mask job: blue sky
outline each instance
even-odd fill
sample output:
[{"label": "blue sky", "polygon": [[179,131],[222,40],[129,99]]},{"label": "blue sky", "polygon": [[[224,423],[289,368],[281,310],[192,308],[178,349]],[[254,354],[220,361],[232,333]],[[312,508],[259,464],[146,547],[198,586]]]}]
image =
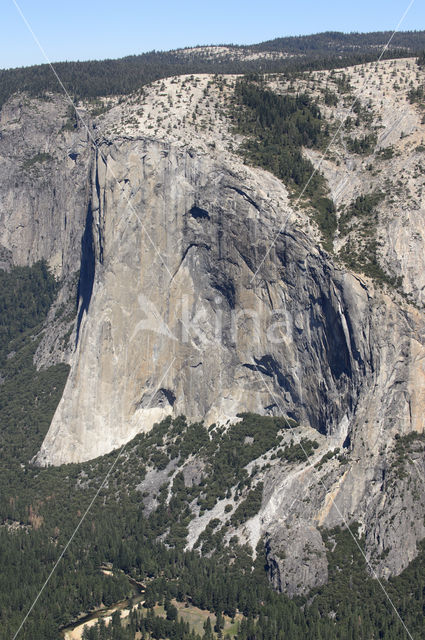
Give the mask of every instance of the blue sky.
[{"label": "blue sky", "polygon": [[[281,36],[314,33],[327,30],[356,31],[393,30],[409,4],[409,0],[355,0],[350,3],[339,0],[213,0],[206,2],[199,0],[122,0],[118,2],[109,0],[72,0],[66,3],[59,0],[16,0],[51,61],[112,58],[153,50],[163,50],[199,44],[215,44],[226,43],[249,44]],[[0,68],[37,64],[45,61],[18,12],[12,0],[2,0],[0,32]],[[425,2],[416,0],[400,29],[425,29]]]}]

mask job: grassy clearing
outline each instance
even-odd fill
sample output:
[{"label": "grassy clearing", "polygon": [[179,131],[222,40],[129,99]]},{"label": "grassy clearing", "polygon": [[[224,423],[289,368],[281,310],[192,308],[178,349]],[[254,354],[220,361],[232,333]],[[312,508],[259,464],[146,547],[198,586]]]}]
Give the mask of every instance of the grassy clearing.
[{"label": "grassy clearing", "polygon": [[[202,636],[204,633],[204,625],[209,616],[211,622],[211,626],[214,627],[216,620],[216,615],[210,611],[202,610],[192,605],[179,602],[175,600],[172,600],[172,604],[178,609],[178,617],[189,624],[191,629],[196,633]],[[226,634],[233,638],[235,637],[238,631],[238,622],[244,617],[240,614],[237,614],[233,623],[230,617],[224,615],[225,625],[222,633],[224,637]],[[166,617],[164,606],[158,604],[154,609],[155,616]],[[214,633],[214,638],[218,635]]]}]

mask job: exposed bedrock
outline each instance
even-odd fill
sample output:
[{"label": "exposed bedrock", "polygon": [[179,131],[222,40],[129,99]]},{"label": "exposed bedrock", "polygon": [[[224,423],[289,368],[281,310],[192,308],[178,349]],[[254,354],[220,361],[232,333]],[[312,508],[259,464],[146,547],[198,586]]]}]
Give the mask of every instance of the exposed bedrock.
[{"label": "exposed bedrock", "polygon": [[347,438],[356,416],[375,411],[374,435],[395,421],[400,431],[421,430],[424,395],[423,350],[419,317],[409,316],[384,295],[370,290],[358,277],[334,267],[328,255],[298,229],[282,184],[262,171],[231,167],[223,161],[147,140],[124,141],[102,146],[92,166],[91,185],[82,245],[81,294],[77,345],[67,386],[38,459],[45,464],[88,459],[115,448],[169,413],[212,422],[222,421],[242,411],[277,414],[287,413],[323,433]]},{"label": "exposed bedrock", "polygon": [[[239,537],[254,547],[264,537],[272,583],[279,589],[296,594],[327,580],[327,561],[319,530],[357,521],[365,538],[365,552],[380,576],[399,573],[417,553],[417,541],[424,537],[425,467],[421,450],[415,448],[400,462],[394,451],[395,436],[423,430],[425,410],[425,330],[422,312],[397,302],[365,279],[335,265],[331,257],[320,249],[316,237],[301,230],[310,228],[302,210],[293,211],[284,185],[263,170],[246,168],[238,159],[212,151],[208,154],[147,139],[115,137],[113,142],[100,142],[97,151],[83,128],[70,126],[64,100],[30,101],[16,96],[1,109],[0,262],[5,268],[45,258],[64,283],[58,304],[74,293],[77,274],[79,307],[66,358],[54,345],[58,328],[52,311],[37,357],[37,367],[63,357],[72,365],[66,388],[36,461],[41,465],[88,460],[113,450],[166,416],[184,414],[189,418],[221,423],[243,411],[290,416],[299,420],[311,438],[314,432],[321,444],[313,460],[290,467],[277,465],[260,472],[265,485],[260,512],[240,528]],[[410,290],[424,268],[424,256],[416,251],[414,268],[405,270]],[[315,464],[336,446],[348,454],[343,463],[332,457],[320,470]],[[193,542],[209,518],[195,519],[189,537]],[[398,241],[395,233],[386,239],[389,254]],[[206,461],[194,459],[191,474],[198,473]],[[422,219],[409,217],[412,235]]]}]

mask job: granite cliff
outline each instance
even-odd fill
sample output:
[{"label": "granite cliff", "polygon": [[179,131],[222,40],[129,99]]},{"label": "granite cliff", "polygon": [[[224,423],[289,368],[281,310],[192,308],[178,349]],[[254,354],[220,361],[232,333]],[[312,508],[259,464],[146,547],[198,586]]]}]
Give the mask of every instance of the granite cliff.
[{"label": "granite cliff", "polygon": [[[336,254],[321,249],[320,235],[307,210],[295,205],[281,181],[263,170],[245,166],[230,146],[238,143],[222,112],[210,104],[226,91],[207,76],[155,84],[142,96],[106,102],[104,115],[91,114],[89,104],[80,107],[85,126],[70,115],[65,100],[52,96],[42,101],[15,95],[1,110],[0,244],[7,264],[30,264],[44,257],[63,284],[36,356],[38,367],[63,359],[72,366],[65,390],[36,461],[42,465],[89,460],[121,446],[168,415],[226,425],[241,412],[288,416],[300,422],[295,438],[316,435],[319,448],[309,461],[284,466],[265,457],[258,461],[257,481],[265,483],[261,511],[238,529],[239,538],[254,547],[264,537],[274,586],[294,594],[326,581],[326,550],[319,530],[357,521],[365,537],[365,553],[380,577],[400,572],[415,555],[417,542],[425,537],[425,465],[422,446],[411,434],[423,434],[425,401],[424,218],[420,143],[424,128],[415,106],[404,100],[405,117],[394,120],[392,110],[379,112],[383,129],[373,161],[378,168],[383,148],[396,147],[396,160],[374,173],[370,158],[360,158],[334,143],[342,161],[327,161],[322,168],[338,205],[348,205],[366,183],[368,191],[402,179],[391,200],[380,204],[377,232],[381,263],[391,274],[404,277],[397,289],[381,285],[344,265]],[[221,502],[210,513],[194,515],[187,540],[190,547],[213,518],[227,519]],[[370,98],[377,110],[381,97],[376,85]],[[414,62],[398,61],[395,70],[400,74]],[[297,540],[290,558],[278,552]],[[67,320],[57,312],[60,304],[71,310]],[[355,85],[362,71],[353,69],[351,81]],[[396,443],[407,442],[402,460]],[[392,77],[388,61],[381,72]]]}]

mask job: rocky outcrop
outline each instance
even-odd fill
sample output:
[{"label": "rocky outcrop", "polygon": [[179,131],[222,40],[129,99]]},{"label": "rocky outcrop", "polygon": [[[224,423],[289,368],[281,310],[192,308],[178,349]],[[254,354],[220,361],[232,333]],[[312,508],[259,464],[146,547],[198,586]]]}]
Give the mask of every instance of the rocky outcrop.
[{"label": "rocky outcrop", "polygon": [[[5,264],[28,264],[44,257],[64,282],[63,300],[72,295],[71,281],[78,269],[78,308],[68,353],[71,369],[65,390],[36,461],[42,465],[88,460],[117,448],[167,415],[185,414],[189,419],[223,423],[242,411],[291,416],[321,435],[323,442],[313,462],[289,467],[274,466],[263,472],[264,490],[262,510],[239,530],[239,537],[253,546],[265,535],[271,579],[276,587],[297,594],[326,580],[326,553],[318,529],[358,521],[366,535],[367,556],[381,576],[400,571],[416,553],[416,542],[425,536],[423,494],[423,458],[418,451],[405,477],[395,484],[394,437],[423,431],[425,400],[425,328],[423,314],[337,264],[319,246],[303,211],[292,209],[284,185],[264,171],[245,167],[234,155],[135,136],[98,137],[96,148],[85,130],[69,123],[65,103],[55,98],[50,103],[15,98],[2,109],[0,205],[0,242]],[[38,357],[39,364],[48,362],[57,329],[53,315]],[[320,458],[337,446],[345,453],[343,461],[331,457],[321,466]]]},{"label": "rocky outcrop", "polygon": [[279,527],[274,536],[266,541],[266,554],[269,577],[275,589],[292,596],[307,592],[311,589],[327,582],[328,571],[325,546],[318,530],[308,522],[300,519],[292,527],[288,522],[288,526]]},{"label": "rocky outcrop", "polygon": [[86,130],[82,126],[74,128],[75,120],[69,121],[66,100],[56,96],[43,100],[29,99],[23,95],[13,97],[0,110],[0,248],[5,248],[11,253],[11,262],[16,265],[32,264],[38,260],[45,258],[57,277],[64,277],[80,269],[81,232],[86,214],[89,181],[88,177],[92,153]]},{"label": "rocky outcrop", "polygon": [[[83,247],[77,348],[68,383],[38,461],[55,464],[88,459],[117,447],[168,414],[182,414],[211,423],[233,417],[241,410],[277,414],[285,412],[326,434],[344,433],[361,411],[376,412],[374,435],[396,414],[400,430],[422,429],[423,383],[413,370],[421,370],[421,337],[409,318],[390,299],[378,294],[356,277],[335,267],[327,255],[290,221],[281,231],[280,227],[291,214],[284,187],[273,177],[242,167],[236,168],[207,155],[199,155],[154,141],[120,141],[100,148],[93,166]],[[269,205],[270,197],[281,204],[277,210]],[[411,357],[412,349],[419,350],[415,359]]]},{"label": "rocky outcrop", "polygon": [[[106,163],[99,153],[92,175],[91,230],[86,248],[92,279],[88,301],[83,301],[77,348],[67,386],[37,461],[47,464],[86,459],[117,447],[168,414],[221,423],[242,411],[290,415],[327,436],[327,444],[319,457],[335,445],[350,452],[348,466],[332,462],[319,471],[307,465],[287,476],[280,468],[267,480],[262,510],[239,534],[255,548],[262,534],[269,537],[269,561],[272,583],[294,595],[326,581],[326,554],[317,526],[331,527],[360,521],[367,531],[367,552],[374,569],[382,575],[403,569],[416,551],[416,541],[424,536],[422,502],[414,504],[415,528],[410,527],[411,514],[400,512],[379,481],[381,466],[390,466],[393,436],[423,430],[424,384],[423,320],[419,312],[402,310],[392,299],[358,277],[340,269],[293,222],[283,186],[275,179],[262,173],[152,141],[117,141],[105,151]],[[394,544],[393,518],[411,535],[409,545]],[[380,520],[374,517],[383,500],[387,505]],[[377,558],[377,548],[385,549],[385,562]],[[277,209],[269,207],[269,198],[280,203]]]}]

